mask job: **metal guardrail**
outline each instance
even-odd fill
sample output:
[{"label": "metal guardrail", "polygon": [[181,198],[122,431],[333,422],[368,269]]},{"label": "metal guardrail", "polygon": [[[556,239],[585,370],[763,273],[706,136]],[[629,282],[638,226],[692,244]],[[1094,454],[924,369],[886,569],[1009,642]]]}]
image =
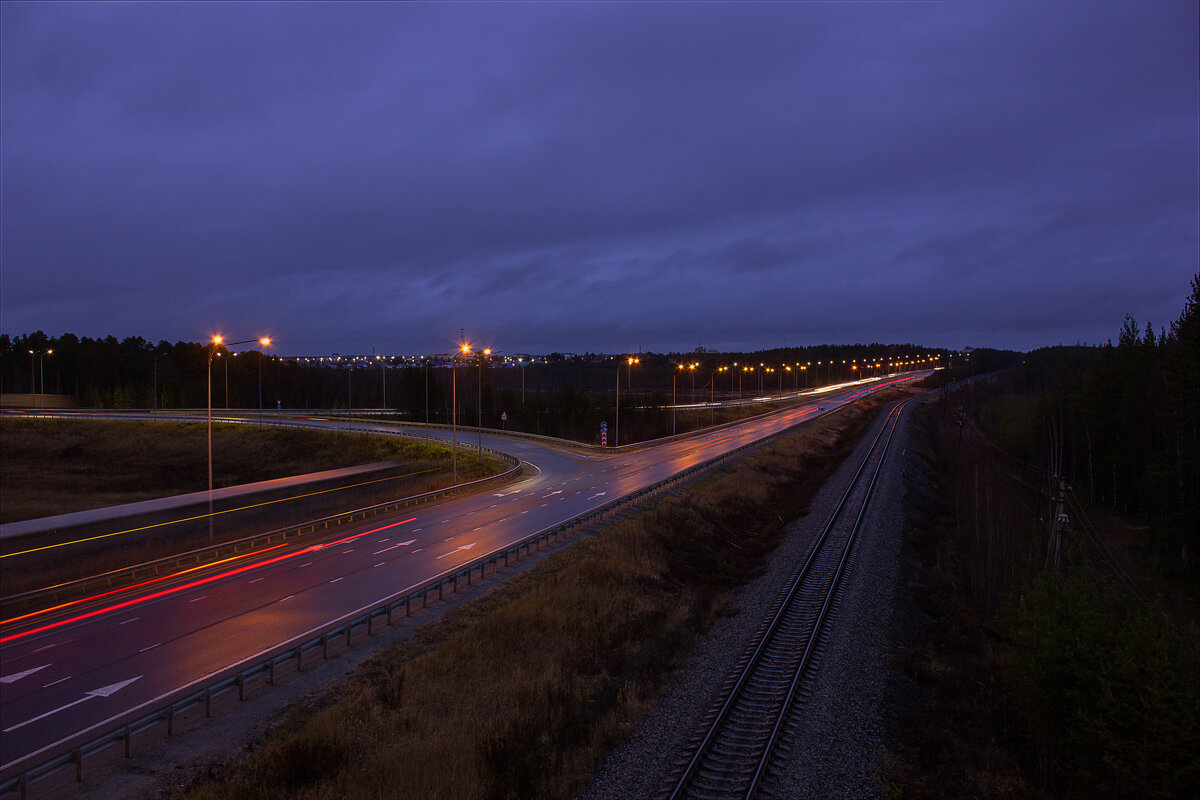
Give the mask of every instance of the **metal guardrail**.
[{"label": "metal guardrail", "polygon": [[[0,783],[0,796],[27,798],[35,786],[53,780],[82,782],[88,773],[90,758],[106,764],[119,757],[131,758],[135,753],[135,736],[165,724],[165,736],[174,736],[193,725],[203,705],[203,719],[213,715],[214,703],[229,697],[236,687],[239,700],[246,698],[246,685],[266,676],[266,683],[274,686],[285,673],[302,672],[307,659],[319,648],[323,658],[328,658],[354,643],[358,637],[374,635],[377,625],[393,625],[402,610],[404,618],[410,617],[416,601],[425,609],[433,593],[441,600],[447,587],[457,592],[460,579],[470,586],[476,572],[482,578],[490,565],[495,573],[502,561],[507,567],[510,556],[519,560],[522,548],[529,555],[558,537],[612,515],[691,480],[712,469],[768,445],[791,432],[793,426],[720,455],[543,530],[444,573],[425,583],[343,616],[318,636],[283,644],[269,657],[233,667],[234,673],[121,726],[112,729],[56,757],[29,768]],[[835,412],[842,406],[819,413],[815,420]],[[118,744],[123,745],[116,756],[111,750]]]},{"label": "metal guardrail", "polygon": [[519,475],[523,469],[519,458],[483,447],[485,454],[513,465],[510,469],[495,475],[460,484],[299,523],[275,530],[190,551],[44,588],[0,598],[0,609],[5,614],[28,610],[36,602],[46,600],[55,602],[96,589],[111,588],[122,578],[133,580],[143,577],[159,575],[161,571],[190,563],[200,563],[207,558],[217,559],[283,541],[306,532],[313,533],[319,528],[323,529],[425,502],[429,502]]}]

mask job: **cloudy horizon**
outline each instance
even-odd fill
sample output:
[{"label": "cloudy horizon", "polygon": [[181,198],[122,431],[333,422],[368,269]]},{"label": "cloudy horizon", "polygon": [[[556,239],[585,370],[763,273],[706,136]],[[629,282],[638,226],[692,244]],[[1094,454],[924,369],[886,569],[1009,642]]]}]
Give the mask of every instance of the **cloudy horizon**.
[{"label": "cloudy horizon", "polygon": [[1197,4],[1171,1],[1158,4],[934,3],[7,3],[2,4],[1,330],[197,341],[219,331],[240,339],[270,333],[283,353],[438,352],[450,349],[460,330],[505,352],[747,350],[828,343],[886,342],[1021,349],[1114,339],[1127,312],[1158,329],[1178,318],[1199,259]]}]

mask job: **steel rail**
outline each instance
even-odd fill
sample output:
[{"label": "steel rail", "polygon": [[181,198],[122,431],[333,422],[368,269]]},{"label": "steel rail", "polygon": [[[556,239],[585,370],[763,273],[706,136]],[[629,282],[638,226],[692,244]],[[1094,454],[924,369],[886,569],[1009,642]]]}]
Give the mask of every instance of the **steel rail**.
[{"label": "steel rail", "polygon": [[[852,495],[860,486],[860,478],[877,454],[878,460],[849,535],[847,539],[800,658],[796,662],[788,688],[766,742],[762,747],[749,784],[741,796],[749,798],[757,791],[802,677],[805,672],[838,585],[897,423],[906,402],[891,410],[829,517],[804,563],[793,577],[769,622],[760,632],[749,657],[745,659],[733,686],[728,690],[719,709],[707,724],[707,729],[682,773],[667,796],[668,800],[674,800],[694,794],[692,784],[698,770],[711,754],[718,737],[739,704],[756,670],[763,665],[768,648],[776,638],[788,617],[796,611],[795,599],[821,557],[832,531],[841,518]],[[885,432],[889,435],[880,449],[879,443]]]}]

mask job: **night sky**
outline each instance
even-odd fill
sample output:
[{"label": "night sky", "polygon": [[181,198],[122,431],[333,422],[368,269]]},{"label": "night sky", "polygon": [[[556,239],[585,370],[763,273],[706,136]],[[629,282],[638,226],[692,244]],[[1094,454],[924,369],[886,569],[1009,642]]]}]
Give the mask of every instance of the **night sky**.
[{"label": "night sky", "polygon": [[788,345],[884,341],[1014,348],[1115,339],[1125,313],[1164,327],[1179,316],[1198,262],[1198,13],[1196,0],[1070,2],[422,3],[2,3],[2,331],[200,341],[217,331],[238,340],[272,334],[280,354],[447,351],[459,333],[508,353],[767,348]]}]

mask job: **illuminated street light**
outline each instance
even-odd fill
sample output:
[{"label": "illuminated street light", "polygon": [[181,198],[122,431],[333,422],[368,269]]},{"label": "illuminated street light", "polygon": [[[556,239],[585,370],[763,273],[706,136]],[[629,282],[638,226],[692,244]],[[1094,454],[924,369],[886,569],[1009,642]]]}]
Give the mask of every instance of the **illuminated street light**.
[{"label": "illuminated street light", "polygon": [[[263,400],[262,399],[262,357],[261,353],[258,362],[259,394],[260,428],[262,423]],[[267,348],[271,343],[270,337],[263,337],[259,339],[259,344]]]},{"label": "illuminated street light", "polygon": [[[616,394],[615,415],[614,438],[614,447],[619,447],[619,372],[620,364],[618,364],[616,372]],[[632,365],[636,363],[640,363],[640,359],[630,356],[626,359],[629,376],[626,381],[631,384],[631,373]]]},{"label": "illuminated street light", "polygon": [[456,420],[457,412],[456,389],[456,367],[458,359],[460,355],[469,355],[471,351],[469,343],[463,342],[453,358],[451,366],[452,370],[452,458],[453,480],[454,485],[457,485],[457,443]]},{"label": "illuminated street light", "polygon": [[482,369],[484,358],[490,356],[493,351],[489,348],[485,348],[479,356],[478,361],[479,372],[478,393],[478,423],[477,427],[478,437],[478,457],[481,463],[482,457]]},{"label": "illuminated street light", "polygon": [[[207,419],[208,491],[208,515],[210,546],[214,544],[213,513],[213,468],[212,439],[211,364],[218,348],[223,346],[227,348],[256,341],[252,339],[226,343],[221,335],[214,335],[211,339],[208,351],[206,374]],[[270,341],[265,336],[257,340],[261,343]]]},{"label": "illuminated street light", "polygon": [[36,413],[38,388],[37,381],[37,373],[34,368],[34,358],[36,354],[38,367],[41,373],[41,393],[44,394],[44,356],[53,354],[53,349],[49,349],[37,351],[31,349],[28,351],[31,357],[31,392],[33,409]]}]

